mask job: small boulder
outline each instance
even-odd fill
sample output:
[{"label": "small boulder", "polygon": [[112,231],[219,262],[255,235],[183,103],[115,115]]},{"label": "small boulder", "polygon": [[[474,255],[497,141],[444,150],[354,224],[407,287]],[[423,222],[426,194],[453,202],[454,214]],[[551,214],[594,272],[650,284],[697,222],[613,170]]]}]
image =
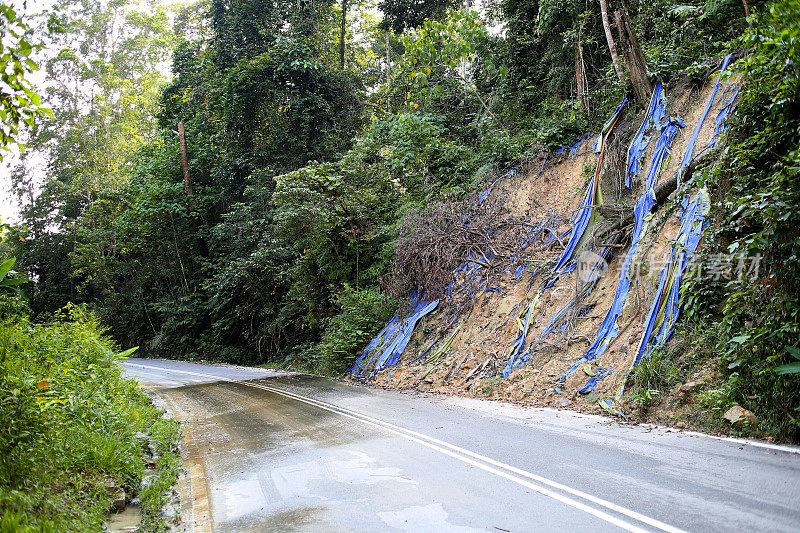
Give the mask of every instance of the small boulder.
[{"label": "small boulder", "polygon": [[556,398],[555,401],[556,405],[563,408],[568,406],[573,403],[573,401],[567,398]]},{"label": "small boulder", "polygon": [[686,383],[679,386],[679,392],[686,394],[690,394],[697,391],[705,383],[700,380],[698,381],[691,381]]},{"label": "small boulder", "polygon": [[755,425],[758,423],[758,419],[756,415],[750,411],[745,409],[738,405],[735,405],[725,412],[723,417],[736,427],[746,424]]},{"label": "small boulder", "polygon": [[124,510],[126,506],[126,495],[123,489],[119,489],[113,496],[112,503],[111,507],[113,512],[120,512]]}]

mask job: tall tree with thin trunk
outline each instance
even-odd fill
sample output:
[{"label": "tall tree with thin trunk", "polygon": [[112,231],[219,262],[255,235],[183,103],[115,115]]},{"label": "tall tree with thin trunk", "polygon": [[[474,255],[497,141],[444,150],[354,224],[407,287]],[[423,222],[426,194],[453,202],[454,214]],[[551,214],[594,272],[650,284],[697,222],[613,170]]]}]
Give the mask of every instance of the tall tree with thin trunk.
[{"label": "tall tree with thin trunk", "polygon": [[345,62],[345,50],[346,28],[346,21],[348,5],[348,0],[342,0],[341,7],[340,39],[339,46],[339,50],[340,68],[344,70]]},{"label": "tall tree with thin trunk", "polygon": [[607,4],[606,0],[600,0],[601,14],[602,22],[609,49],[616,74],[620,81],[624,83],[624,73],[617,51],[616,45],[614,41],[609,22]]}]

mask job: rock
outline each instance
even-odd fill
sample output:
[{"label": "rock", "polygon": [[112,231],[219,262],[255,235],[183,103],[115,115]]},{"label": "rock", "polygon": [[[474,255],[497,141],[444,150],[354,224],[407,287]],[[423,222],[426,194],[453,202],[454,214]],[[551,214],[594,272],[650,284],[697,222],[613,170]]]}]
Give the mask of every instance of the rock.
[{"label": "rock", "polygon": [[692,393],[697,391],[701,386],[705,384],[705,382],[701,380],[696,381],[691,381],[679,386],[679,392],[686,394]]},{"label": "rock", "polygon": [[124,510],[126,506],[126,495],[123,489],[119,489],[113,496],[111,508],[113,512],[120,512]]},{"label": "rock", "polygon": [[740,426],[746,424],[756,425],[758,423],[758,419],[756,415],[748,410],[745,409],[738,405],[734,405],[725,413],[723,417],[735,426]]},{"label": "rock", "polygon": [[687,428],[687,424],[683,421],[679,421],[675,423],[675,427],[679,429],[685,429]]},{"label": "rock", "polygon": [[565,407],[570,405],[574,402],[573,401],[567,398],[556,398],[555,401],[556,405],[560,407]]}]

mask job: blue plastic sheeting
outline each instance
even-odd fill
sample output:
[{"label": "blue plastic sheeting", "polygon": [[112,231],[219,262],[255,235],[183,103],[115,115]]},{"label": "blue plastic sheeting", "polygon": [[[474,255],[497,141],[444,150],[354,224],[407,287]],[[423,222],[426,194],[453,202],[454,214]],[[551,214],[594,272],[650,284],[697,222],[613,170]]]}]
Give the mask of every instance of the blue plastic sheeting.
[{"label": "blue plastic sheeting", "polygon": [[[552,331],[554,327],[565,315],[569,309],[573,308],[579,299],[592,291],[599,277],[599,270],[602,264],[608,261],[614,248],[608,245],[601,250],[599,257],[591,267],[587,279],[582,288],[580,293],[572,298],[560,309],[551,318],[545,327],[540,333],[537,339],[542,340],[546,338]],[[512,371],[527,362],[530,358],[531,352],[529,347],[529,351],[518,355],[520,350],[512,353],[502,373],[502,377],[508,377]],[[554,281],[559,276],[555,276],[542,290],[546,290]],[[570,267],[570,272],[575,269],[577,263],[573,263]]]},{"label": "blue plastic sheeting", "polygon": [[[406,347],[410,339],[417,322],[437,307],[439,299],[428,302],[423,300],[413,292],[411,298],[415,308],[407,318],[401,320],[396,314],[387,325],[371,342],[348,371],[360,378],[367,377],[363,374],[373,367],[371,375],[396,364]],[[368,358],[370,359],[365,363],[363,361]]]},{"label": "blue plastic sheeting", "polygon": [[527,262],[525,265],[521,265],[516,267],[515,272],[515,279],[519,278],[524,272],[524,271],[527,266]]},{"label": "blue plastic sheeting", "polygon": [[[699,120],[688,146],[685,152],[684,157],[678,170],[678,181],[677,185],[680,189],[680,180],[681,174],[686,166],[690,163],[698,136],[711,108],[721,85],[719,78],[716,83],[702,115]],[[729,53],[724,59],[720,69],[720,73],[724,72],[727,68],[733,55]]]},{"label": "blue plastic sheeting", "polygon": [[634,256],[645,230],[645,218],[656,203],[655,193],[653,189],[670,154],[670,148],[676,134],[685,124],[678,118],[667,120],[661,128],[661,135],[655,149],[645,184],[645,189],[634,210],[635,223],[630,246],[622,266],[614,299],[608,312],[600,326],[595,340],[581,359],[571,366],[562,377],[562,381],[573,373],[582,363],[598,358],[602,355],[609,343],[619,333],[619,326],[617,322],[627,297],[631,285],[630,268]]},{"label": "blue plastic sheeting", "polygon": [[739,94],[739,87],[734,85],[733,94],[723,105],[715,118],[715,127],[713,136],[708,145],[709,149],[714,147],[718,138],[729,126],[727,122],[731,117],[736,106],[735,102]]},{"label": "blue plastic sheeting", "polygon": [[496,292],[501,295],[502,295],[502,291],[500,287],[487,287],[484,292]]},{"label": "blue plastic sheeting", "polygon": [[553,268],[551,272],[558,272],[571,258],[576,246],[582,237],[589,223],[592,213],[592,209],[590,206],[594,205],[594,201],[596,193],[595,178],[593,178],[588,187],[584,200],[573,218],[572,225],[573,230],[570,239],[558,261]]},{"label": "blue plastic sheeting", "polygon": [[659,79],[655,86],[649,107],[644,119],[628,151],[628,162],[626,180],[626,185],[629,190],[632,184],[632,179],[642,171],[641,162],[644,151],[649,143],[651,135],[646,134],[652,129],[659,126],[663,119],[665,112],[665,98],[662,85]]},{"label": "blue plastic sheeting", "polygon": [[612,113],[610,117],[604,125],[599,135],[594,144],[594,153],[599,154],[602,148],[602,143],[604,136],[607,132],[608,128],[610,128],[613,122],[617,116],[628,102],[627,97],[624,97],[620,103],[615,109]]},{"label": "blue plastic sheeting", "polygon": [[708,191],[704,188],[699,191],[692,202],[685,198],[682,207],[680,232],[673,247],[669,264],[662,270],[658,289],[645,323],[645,330],[634,363],[635,367],[643,357],[647,357],[656,348],[664,345],[672,335],[680,311],[679,304],[680,288],[683,275],[702,237],[710,207]]},{"label": "blue plastic sheeting", "polygon": [[[515,360],[524,347],[525,341],[530,324],[530,321],[532,313],[539,300],[539,294],[537,294],[528,306],[528,308],[524,325],[518,336],[512,344],[510,350],[509,365]],[[507,375],[504,370],[504,377]]]},{"label": "blue plastic sheeting", "polygon": [[581,139],[571,146],[569,154],[572,159],[578,156],[580,149],[584,142],[590,139],[592,135],[588,135]]},{"label": "blue plastic sheeting", "polygon": [[580,388],[577,392],[581,394],[587,394],[590,392],[596,392],[596,387],[598,382],[608,375],[614,371],[611,369],[600,369],[597,374],[589,379],[584,387]]},{"label": "blue plastic sheeting", "polygon": [[[575,249],[580,240],[583,236],[592,216],[592,206],[596,202],[599,189],[599,177],[597,172],[590,182],[584,200],[573,218],[572,231],[571,237],[560,258],[552,270],[552,272],[557,272],[562,269],[567,262],[571,259]],[[622,102],[616,108],[604,126],[601,132],[595,147],[596,152],[600,151],[597,147],[601,144],[604,137],[619,113],[627,103],[627,98],[623,98]]]}]

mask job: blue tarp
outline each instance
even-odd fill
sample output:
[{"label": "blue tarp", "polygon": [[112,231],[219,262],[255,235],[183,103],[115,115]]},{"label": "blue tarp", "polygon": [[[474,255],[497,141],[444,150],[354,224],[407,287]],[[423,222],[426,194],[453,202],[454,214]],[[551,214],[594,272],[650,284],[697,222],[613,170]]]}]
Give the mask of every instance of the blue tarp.
[{"label": "blue tarp", "polygon": [[707,190],[703,187],[691,202],[685,197],[682,207],[681,229],[672,250],[669,264],[665,266],[661,273],[658,290],[645,322],[645,331],[640,342],[633,367],[637,365],[642,358],[649,356],[654,348],[662,346],[668,341],[672,334],[679,315],[679,301],[682,279],[688,264],[696,250],[702,237],[710,204]]},{"label": "blue tarp", "polygon": [[628,160],[626,180],[626,185],[630,190],[632,183],[632,179],[642,171],[641,163],[641,159],[646,148],[650,141],[651,136],[647,134],[651,129],[659,127],[663,119],[665,112],[665,99],[662,85],[659,79],[655,86],[649,107],[644,119],[628,150]]},{"label": "blue tarp", "polygon": [[617,116],[628,102],[627,97],[624,97],[620,103],[615,109],[612,113],[610,117],[604,125],[599,135],[594,144],[594,151],[597,155],[601,152],[603,139],[609,128],[610,128]]},{"label": "blue tarp", "polygon": [[[542,340],[548,337],[555,326],[577,302],[581,298],[586,295],[591,293],[599,277],[599,273],[605,266],[613,251],[613,247],[607,246],[602,249],[597,260],[591,266],[584,284],[580,292],[572,298],[553,315],[540,333],[537,338],[537,342]],[[525,363],[530,359],[532,344],[528,351],[519,355],[520,350],[516,350],[509,359],[502,373],[502,377],[508,377],[512,371]],[[575,269],[576,263],[572,263],[571,268]],[[544,289],[548,288],[551,284],[547,284]]]},{"label": "blue tarp", "polygon": [[718,138],[729,126],[727,122],[732,115],[736,107],[735,102],[739,94],[739,88],[735,84],[732,86],[733,90],[733,94],[723,105],[715,118],[715,126],[714,133],[711,140],[709,141],[708,148],[713,148]]},{"label": "blue tarp", "polygon": [[437,307],[439,300],[425,301],[414,290],[410,298],[414,309],[406,318],[401,319],[396,314],[379,334],[371,341],[348,372],[360,378],[370,377],[376,373],[397,363],[411,337],[417,322],[423,317]]},{"label": "blue tarp", "polygon": [[[690,163],[698,136],[709,112],[712,106],[718,91],[721,85],[721,81],[718,79],[716,83],[702,115],[699,120],[688,146],[685,152],[684,157],[678,170],[678,188],[680,188],[680,179],[682,171]],[[729,53],[724,59],[720,69],[720,73],[724,72],[727,68],[733,55]]]},{"label": "blue tarp", "polygon": [[670,148],[676,134],[685,124],[678,118],[666,120],[661,129],[661,134],[657,143],[646,179],[644,192],[640,197],[634,210],[635,223],[630,247],[623,263],[614,299],[611,307],[600,326],[596,338],[583,357],[570,367],[562,377],[564,379],[571,375],[582,363],[601,357],[609,343],[619,332],[618,319],[622,312],[632,281],[630,270],[632,261],[644,233],[645,225],[645,219],[656,202],[654,187],[671,152]]},{"label": "blue tarp", "polygon": [[[599,173],[595,173],[587,188],[587,192],[584,200],[573,218],[572,231],[571,237],[560,258],[552,270],[553,273],[559,272],[571,259],[577,245],[583,236],[592,216],[592,207],[597,199],[599,191]],[[627,103],[627,98],[624,98],[614,111],[604,126],[595,145],[595,151],[599,152],[602,147],[601,145],[604,137],[621,111]]]}]

